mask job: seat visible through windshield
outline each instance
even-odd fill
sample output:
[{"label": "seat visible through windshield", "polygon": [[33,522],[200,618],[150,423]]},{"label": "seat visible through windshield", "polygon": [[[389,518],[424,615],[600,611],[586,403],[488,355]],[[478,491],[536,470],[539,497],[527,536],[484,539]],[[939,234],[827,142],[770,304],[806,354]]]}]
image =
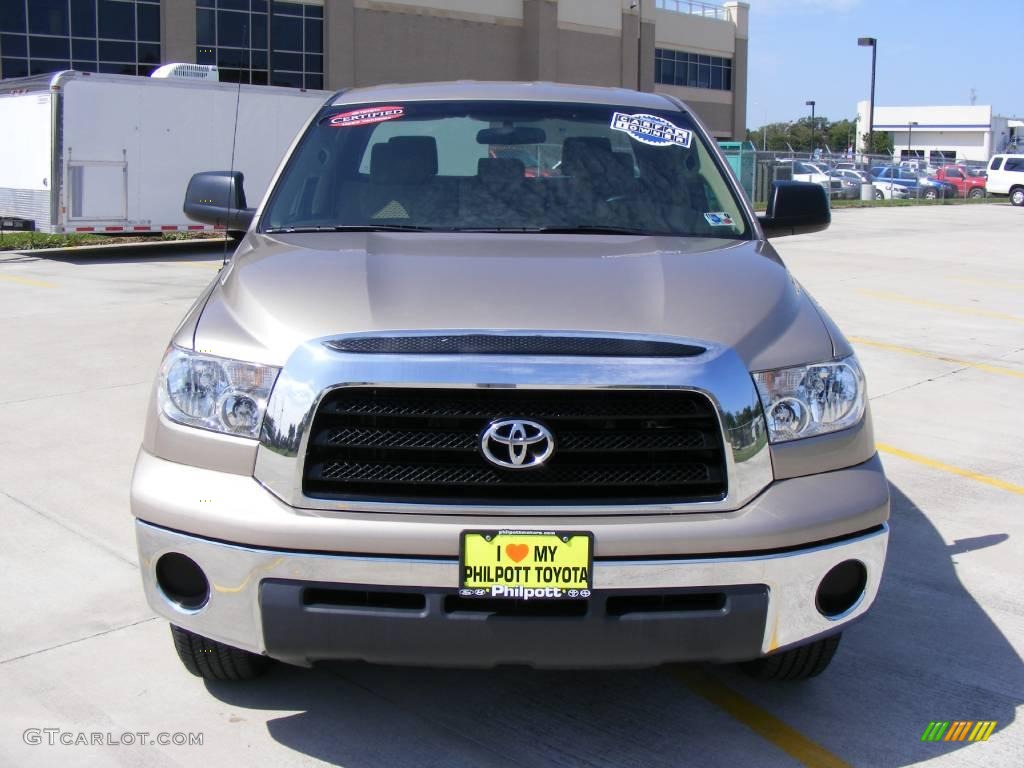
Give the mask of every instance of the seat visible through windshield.
[{"label": "seat visible through windshield", "polygon": [[668,111],[653,113],[606,105],[503,102],[418,102],[400,105],[328,107],[307,132],[276,188],[262,222],[264,230],[396,227],[450,231],[538,231],[587,230],[664,235],[742,237],[748,232],[742,211],[720,168],[685,113]]}]

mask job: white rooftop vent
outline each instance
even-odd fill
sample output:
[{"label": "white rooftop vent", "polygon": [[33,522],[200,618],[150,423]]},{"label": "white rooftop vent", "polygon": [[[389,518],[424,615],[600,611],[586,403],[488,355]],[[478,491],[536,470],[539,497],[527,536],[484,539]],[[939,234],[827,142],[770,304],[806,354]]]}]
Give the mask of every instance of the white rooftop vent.
[{"label": "white rooftop vent", "polygon": [[206,80],[219,81],[219,72],[217,67],[213,65],[200,65],[188,63],[172,63],[161,66],[151,73],[150,78],[178,78],[196,80]]}]

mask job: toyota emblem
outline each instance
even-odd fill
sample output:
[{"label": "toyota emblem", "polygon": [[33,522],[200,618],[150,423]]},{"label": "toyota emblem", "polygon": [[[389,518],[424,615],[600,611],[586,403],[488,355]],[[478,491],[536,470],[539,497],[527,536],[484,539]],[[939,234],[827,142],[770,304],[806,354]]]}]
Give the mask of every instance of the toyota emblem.
[{"label": "toyota emblem", "polygon": [[496,466],[507,469],[518,469],[541,466],[554,452],[554,436],[544,425],[533,421],[518,419],[493,421],[483,432],[480,439],[481,450],[486,459]]}]

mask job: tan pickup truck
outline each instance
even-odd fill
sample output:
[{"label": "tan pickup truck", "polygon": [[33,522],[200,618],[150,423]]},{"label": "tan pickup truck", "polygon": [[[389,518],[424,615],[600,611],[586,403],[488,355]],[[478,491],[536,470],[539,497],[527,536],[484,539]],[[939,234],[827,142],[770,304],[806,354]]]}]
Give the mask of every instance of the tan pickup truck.
[{"label": "tan pickup truck", "polygon": [[189,671],[211,679],[255,676],[273,659],[304,666],[327,658],[444,666],[635,667],[678,661],[738,662],[758,677],[787,679],[815,676],[829,664],[843,628],[869,610],[880,584],[888,539],[889,491],[874,445],[863,373],[846,338],[788,271],[766,238],[823,230],[831,221],[827,197],[819,184],[777,183],[766,215],[756,216],[705,129],[687,107],[670,96],[552,83],[461,83],[375,87],[337,93],[314,115],[290,151],[259,208],[246,209],[240,173],[212,172],[194,176],[184,205],[189,216],[239,232],[239,248],[175,330],[157,379],[130,491],[145,591],[152,609],[169,620],[178,654]]}]

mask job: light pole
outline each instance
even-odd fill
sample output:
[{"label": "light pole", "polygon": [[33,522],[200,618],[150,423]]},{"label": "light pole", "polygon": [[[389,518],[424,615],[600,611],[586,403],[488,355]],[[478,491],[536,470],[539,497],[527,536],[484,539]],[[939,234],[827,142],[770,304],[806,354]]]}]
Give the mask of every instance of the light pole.
[{"label": "light pole", "polygon": [[873,150],[874,102],[875,104],[875,77],[876,67],[877,39],[872,37],[862,37],[858,39],[858,46],[873,48],[872,49],[871,84],[870,93],[868,140],[867,148],[865,154],[870,155]]},{"label": "light pole", "polygon": [[811,156],[813,160],[815,145],[815,110],[816,100],[809,100],[804,103],[811,107]]},{"label": "light pole", "polygon": [[643,0],[634,0],[630,5],[630,9],[636,8],[638,12],[637,51],[637,90],[642,91],[642,39],[643,7]]},{"label": "light pole", "polygon": [[908,121],[908,159],[913,159],[914,155],[912,149],[912,130],[913,126],[918,125],[918,121]]}]

